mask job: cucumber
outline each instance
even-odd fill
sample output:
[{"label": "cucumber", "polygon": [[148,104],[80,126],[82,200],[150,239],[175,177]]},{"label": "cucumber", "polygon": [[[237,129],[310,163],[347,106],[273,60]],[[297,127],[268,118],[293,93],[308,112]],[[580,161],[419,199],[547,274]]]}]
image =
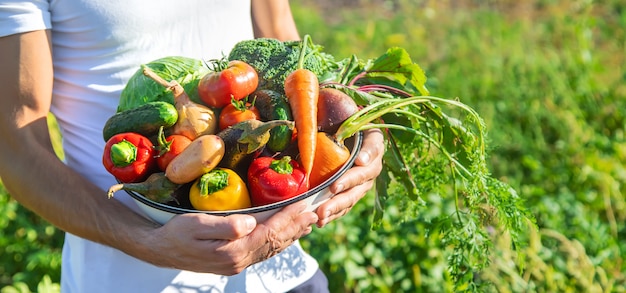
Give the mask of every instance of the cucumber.
[{"label": "cucumber", "polygon": [[[276,91],[265,89],[260,89],[251,95],[254,99],[254,105],[259,110],[262,121],[281,120],[288,120],[293,121],[291,110],[285,96]],[[293,131],[286,126],[279,126],[270,130],[270,138],[266,146],[268,148],[272,151],[277,152],[283,151],[291,143]]]},{"label": "cucumber", "polygon": [[160,127],[168,128],[174,125],[178,119],[178,112],[174,105],[167,102],[159,101],[153,101],[131,109],[119,112],[110,117],[103,128],[103,137],[106,142],[113,136],[120,133],[129,132],[135,132],[147,136],[157,133]]}]

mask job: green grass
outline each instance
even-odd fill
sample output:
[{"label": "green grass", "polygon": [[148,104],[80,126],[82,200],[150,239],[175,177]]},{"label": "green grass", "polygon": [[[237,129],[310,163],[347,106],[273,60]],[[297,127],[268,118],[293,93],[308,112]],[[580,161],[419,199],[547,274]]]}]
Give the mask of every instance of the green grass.
[{"label": "green grass", "polygon": [[[494,175],[515,187],[536,216],[540,231],[529,231],[524,270],[514,265],[518,255],[509,247],[497,247],[491,267],[476,277],[480,280],[493,283],[493,289],[502,292],[621,292],[626,290],[623,260],[626,246],[619,240],[624,238],[625,200],[625,116],[624,49],[625,6],[615,1],[607,3],[552,1],[490,2],[451,1],[431,2],[392,1],[399,6],[384,10],[376,1],[363,1],[359,9],[338,9],[311,17],[310,8],[301,12],[301,31],[310,32],[314,41],[327,45],[326,49],[336,55],[347,56],[352,53],[366,57],[379,56],[389,46],[405,47],[426,72],[432,94],[443,97],[457,98],[475,108],[487,122],[491,149],[490,167]],[[323,264],[335,292],[431,292],[450,291],[444,267],[450,252],[437,238],[430,221],[442,213],[441,207],[451,204],[436,197],[429,199],[428,211],[412,222],[396,224],[401,215],[392,216],[384,229],[370,232],[360,219],[368,218],[372,205],[360,204],[352,213],[355,219],[347,218],[313,234],[306,245]],[[322,15],[330,20],[331,26],[322,25]],[[531,9],[532,13],[519,13],[521,6]],[[333,249],[324,250],[326,243],[332,243]],[[464,7],[457,9],[447,9],[454,4]],[[343,254],[350,256],[347,262],[342,259]],[[375,249],[368,248],[375,242]]]},{"label": "green grass", "polygon": [[[353,53],[364,59],[379,56],[390,46],[405,47],[429,77],[428,85],[433,95],[458,99],[474,107],[487,123],[490,150],[489,165],[493,175],[514,187],[537,218],[538,231],[527,231],[528,246],[517,251],[496,241],[491,266],[475,276],[476,282],[493,284],[484,291],[505,292],[626,292],[625,262],[626,240],[626,70],[626,5],[619,1],[424,1],[397,0],[393,1],[309,1],[292,2],[301,34],[309,34],[331,54],[345,58]],[[320,260],[320,265],[328,274],[332,292],[453,292],[446,261],[451,255],[450,247],[442,244],[435,221],[447,213],[454,202],[434,194],[425,198],[429,206],[409,221],[399,221],[405,217],[399,208],[389,206],[382,228],[370,230],[373,200],[370,194],[346,216],[323,229],[317,229],[303,240],[304,247]],[[0,253],[0,278],[0,287],[11,285],[18,289],[22,281],[33,291],[46,274],[58,283],[61,233],[21,208],[0,188],[0,211],[9,216],[0,219],[0,247],[10,247]],[[526,263],[523,269],[517,265],[519,257]],[[497,235],[496,239],[505,239],[507,235]]]}]

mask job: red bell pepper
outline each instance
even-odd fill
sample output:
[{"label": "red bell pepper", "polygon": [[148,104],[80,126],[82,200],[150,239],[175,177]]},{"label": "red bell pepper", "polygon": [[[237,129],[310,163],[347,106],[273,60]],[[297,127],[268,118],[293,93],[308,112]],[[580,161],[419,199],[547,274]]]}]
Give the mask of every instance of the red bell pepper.
[{"label": "red bell pepper", "polygon": [[140,182],[146,179],[149,175],[155,171],[156,167],[155,151],[152,142],[146,137],[136,133],[131,132],[116,134],[108,140],[105,146],[102,160],[105,169],[123,183],[127,183]]},{"label": "red bell pepper", "polygon": [[305,179],[305,171],[296,161],[291,159],[288,155],[280,159],[276,159],[271,157],[259,157],[253,160],[248,170],[248,183],[251,200],[254,206],[264,205],[288,199],[307,191]]}]

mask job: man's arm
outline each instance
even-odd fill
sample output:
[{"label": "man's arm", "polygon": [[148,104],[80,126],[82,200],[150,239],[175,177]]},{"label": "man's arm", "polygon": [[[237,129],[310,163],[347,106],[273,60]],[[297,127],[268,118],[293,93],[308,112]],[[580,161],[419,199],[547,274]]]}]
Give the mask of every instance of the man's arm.
[{"label": "man's arm", "polygon": [[[0,175],[7,190],[20,203],[61,229],[97,242],[116,247],[137,255],[149,252],[134,251],[131,247],[140,248],[135,242],[145,237],[146,232],[155,228],[154,224],[132,212],[116,200],[109,200],[104,192],[62,163],[55,154],[52,147],[46,120],[51,104],[53,78],[50,36],[47,31],[34,31],[0,38],[0,63],[4,65],[0,75],[0,118],[0,136],[4,138],[0,142]],[[111,214],[120,219],[112,220]]]},{"label": "man's arm", "polygon": [[312,224],[319,220],[314,213],[302,213],[302,207],[297,205],[290,206],[264,223],[257,224],[252,216],[238,215],[226,217],[216,217],[198,213],[177,216],[165,225],[160,226],[133,212],[117,200],[108,198],[105,192],[65,165],[57,158],[52,147],[46,120],[51,104],[53,80],[50,34],[45,30],[0,37],[0,62],[3,66],[0,75],[0,165],[0,177],[13,198],[59,228],[75,235],[116,248],[135,257],[160,266],[227,275],[239,273],[249,265],[265,259],[286,248],[295,240],[310,232]]},{"label": "man's arm", "polygon": [[278,39],[282,41],[293,40],[299,40],[300,36],[293,18],[289,2],[288,0],[252,0],[252,17],[254,29],[254,34],[256,38],[260,38],[265,37]]},{"label": "man's arm", "polygon": [[[0,143],[0,174],[7,189],[17,201],[62,229],[85,236],[96,241],[109,244],[127,240],[103,238],[103,235],[114,236],[104,231],[120,229],[98,218],[103,212],[113,212],[122,208],[120,204],[108,200],[101,190],[67,167],[56,157],[51,144],[46,119],[50,108],[53,78],[49,34],[44,31],[43,30],[0,38],[0,61],[3,65],[3,69],[0,73],[0,85],[2,98],[0,100],[0,134],[4,139]],[[120,213],[125,221],[149,227],[150,223],[130,213]],[[98,227],[101,231],[97,232],[93,230],[96,222],[105,225]],[[72,206],[82,206],[80,211],[72,212]],[[130,235],[116,234],[116,237],[129,237]]]}]

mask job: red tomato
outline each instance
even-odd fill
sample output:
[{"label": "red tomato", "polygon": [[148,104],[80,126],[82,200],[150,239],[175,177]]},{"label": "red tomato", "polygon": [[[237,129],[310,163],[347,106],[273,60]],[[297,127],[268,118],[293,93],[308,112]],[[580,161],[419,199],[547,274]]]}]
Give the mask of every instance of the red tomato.
[{"label": "red tomato", "polygon": [[158,155],[156,159],[158,167],[161,171],[165,171],[171,160],[175,158],[179,154],[190,144],[192,140],[183,135],[173,134],[165,138],[165,142],[160,142],[157,148]]},{"label": "red tomato", "polygon": [[200,81],[198,85],[198,93],[200,98],[206,105],[216,108],[222,108],[228,105],[232,99],[240,100],[255,91],[258,85],[258,75],[255,69],[251,66],[243,61],[235,60],[226,63],[223,59],[213,62],[215,69],[206,74]]},{"label": "red tomato", "polygon": [[260,114],[258,109],[253,105],[249,103],[242,101],[231,101],[233,102],[225,106],[220,113],[219,122],[220,131],[228,127],[236,124],[243,121],[250,120],[260,120]]}]

